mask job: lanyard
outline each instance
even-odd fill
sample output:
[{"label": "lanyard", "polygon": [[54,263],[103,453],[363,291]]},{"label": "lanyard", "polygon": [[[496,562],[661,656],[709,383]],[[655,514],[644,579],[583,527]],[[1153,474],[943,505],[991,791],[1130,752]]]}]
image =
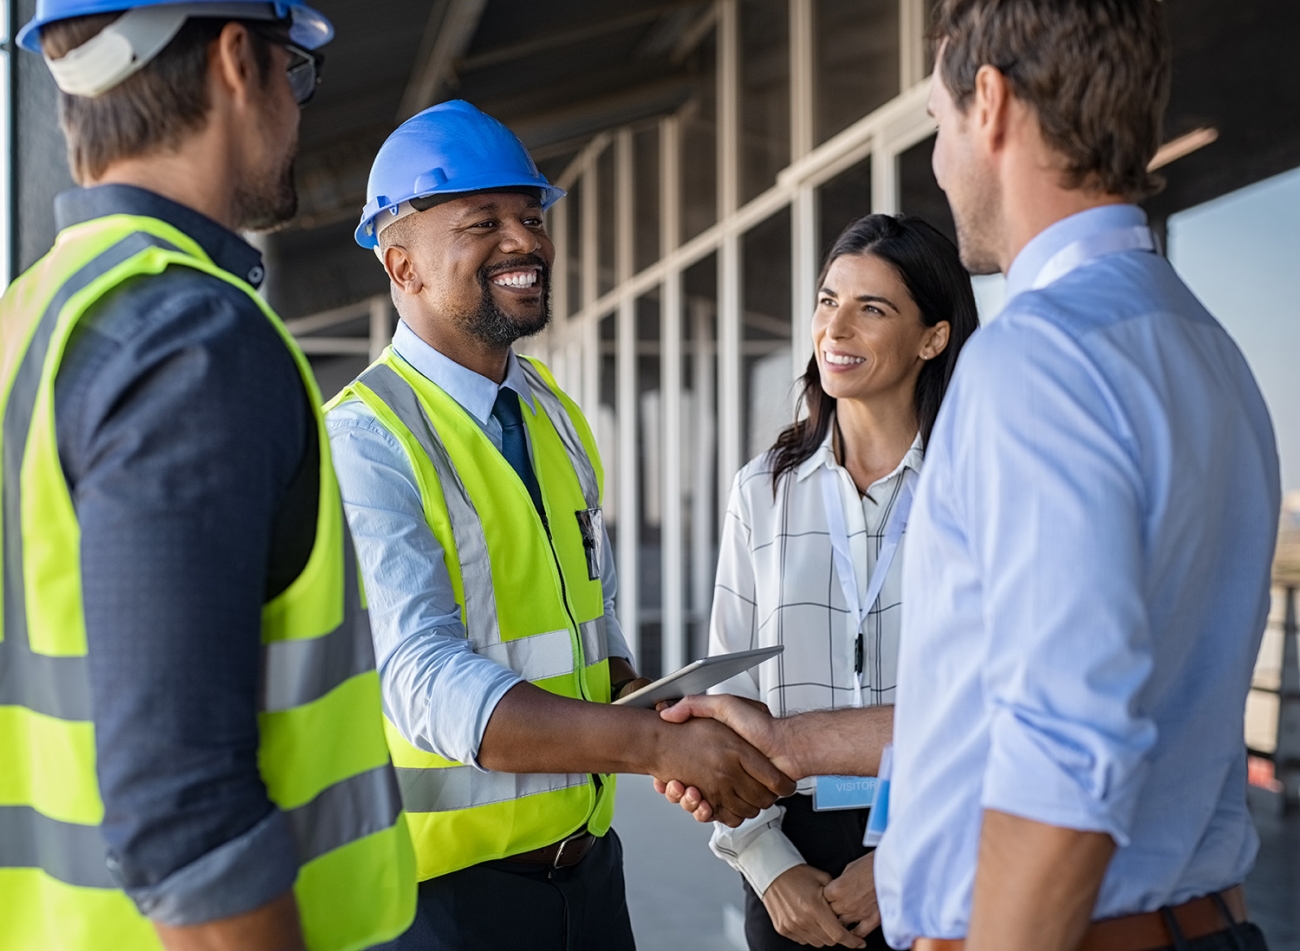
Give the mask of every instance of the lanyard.
[{"label": "lanyard", "polygon": [[[912,469],[904,469],[903,484],[885,528],[884,537],[874,570],[869,577],[865,597],[859,598],[855,570],[850,550],[848,534],[836,470],[826,466],[822,478],[823,500],[836,571],[848,609],[855,622],[855,630],[860,634],[862,625],[878,598],[904,532],[914,497],[916,474]],[[855,692],[856,706],[862,707],[862,672],[856,670]]]},{"label": "lanyard", "polygon": [[1040,270],[1030,288],[1035,290],[1043,288],[1061,279],[1074,270],[1098,258],[1115,253],[1134,250],[1152,252],[1156,251],[1156,241],[1150,228],[1146,226],[1136,226],[1105,231],[1084,238],[1070,244],[1054,255]]}]

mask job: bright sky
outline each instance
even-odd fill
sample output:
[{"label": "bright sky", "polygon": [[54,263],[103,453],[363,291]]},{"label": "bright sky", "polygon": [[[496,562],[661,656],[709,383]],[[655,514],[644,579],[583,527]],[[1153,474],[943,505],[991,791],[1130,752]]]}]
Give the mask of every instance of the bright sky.
[{"label": "bright sky", "polygon": [[[1300,172],[1298,168],[1171,217],[1168,227],[1170,259],[1182,277],[1238,343],[1252,368],[1272,414],[1279,446],[1284,491],[1300,492]],[[1005,281],[1001,276],[977,277],[973,282],[982,321],[991,320],[1003,306]]]},{"label": "bright sky", "polygon": [[1169,221],[1169,256],[1179,273],[1239,344],[1252,368],[1272,414],[1281,456],[1284,490],[1300,490],[1300,169],[1296,169],[1174,216]]}]

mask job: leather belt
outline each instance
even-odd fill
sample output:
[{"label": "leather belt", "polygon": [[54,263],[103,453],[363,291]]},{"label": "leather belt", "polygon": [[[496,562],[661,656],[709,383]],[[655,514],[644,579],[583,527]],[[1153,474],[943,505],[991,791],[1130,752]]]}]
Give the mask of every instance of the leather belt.
[{"label": "leather belt", "polygon": [[[1166,914],[1170,917],[1185,941],[1191,941],[1223,931],[1248,919],[1244,894],[1240,886],[1235,886],[1221,892],[1196,898],[1171,908],[1095,921],[1088,927],[1078,951],[1155,951],[1175,945],[1178,941],[1169,926]],[[920,938],[914,944],[911,951],[964,951],[964,939],[942,939]]]},{"label": "leather belt", "polygon": [[508,857],[505,861],[547,865],[556,868],[567,868],[579,864],[587,855],[598,838],[584,828],[562,840],[547,846]]}]

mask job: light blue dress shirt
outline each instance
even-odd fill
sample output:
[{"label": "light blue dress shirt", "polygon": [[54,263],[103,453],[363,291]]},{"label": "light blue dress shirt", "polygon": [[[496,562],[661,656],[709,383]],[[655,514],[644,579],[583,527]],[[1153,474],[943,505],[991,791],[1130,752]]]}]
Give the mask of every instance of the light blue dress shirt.
[{"label": "light blue dress shirt", "polygon": [[1144,225],[1144,214],[1133,206],[1110,206],[1078,214],[1048,228],[1023,249],[1008,273],[1008,306],[965,349],[932,436],[908,531],[890,821],[874,867],[886,935],[895,947],[909,947],[918,936],[953,938],[967,934],[983,808],[1057,826],[1109,833],[1119,846],[1104,879],[1094,919],[1150,910],[1239,883],[1253,864],[1258,840],[1247,811],[1243,707],[1268,608],[1269,581],[1280,503],[1278,462],[1270,419],[1246,361],[1227,334],[1157,254],[1131,250],[1097,257],[1040,290],[1033,287],[1046,264],[1077,241]]},{"label": "light blue dress shirt", "polygon": [[[365,584],[385,713],[406,739],[416,747],[459,762],[476,764],[481,739],[497,702],[522,679],[511,670],[473,652],[465,632],[441,546],[426,522],[419,488],[407,454],[362,402],[353,398],[332,409],[326,420],[334,463]],[[400,321],[392,345],[399,356],[465,408],[500,451],[502,427],[491,415],[500,387],[510,388],[533,406],[532,390],[513,352],[501,386],[442,355]],[[632,658],[613,612],[617,578],[607,537],[602,572],[607,636],[611,656]]]}]

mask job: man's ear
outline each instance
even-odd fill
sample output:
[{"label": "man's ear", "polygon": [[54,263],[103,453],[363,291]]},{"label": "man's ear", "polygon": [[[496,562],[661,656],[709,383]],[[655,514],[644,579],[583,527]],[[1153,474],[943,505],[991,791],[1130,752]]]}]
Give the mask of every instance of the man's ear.
[{"label": "man's ear", "polygon": [[418,295],[423,288],[423,283],[415,263],[405,248],[395,244],[383,250],[382,259],[385,270],[394,286],[402,293],[412,296]]},{"label": "man's ear", "polygon": [[254,95],[260,94],[262,85],[260,73],[252,45],[252,38],[247,27],[240,23],[232,21],[226,24],[209,48],[209,72],[220,88],[233,100],[244,106]]},{"label": "man's ear", "polygon": [[975,79],[975,86],[968,112],[974,125],[975,133],[989,152],[1000,151],[1007,137],[1012,96],[1008,80],[1001,71],[989,64],[980,67]]}]

